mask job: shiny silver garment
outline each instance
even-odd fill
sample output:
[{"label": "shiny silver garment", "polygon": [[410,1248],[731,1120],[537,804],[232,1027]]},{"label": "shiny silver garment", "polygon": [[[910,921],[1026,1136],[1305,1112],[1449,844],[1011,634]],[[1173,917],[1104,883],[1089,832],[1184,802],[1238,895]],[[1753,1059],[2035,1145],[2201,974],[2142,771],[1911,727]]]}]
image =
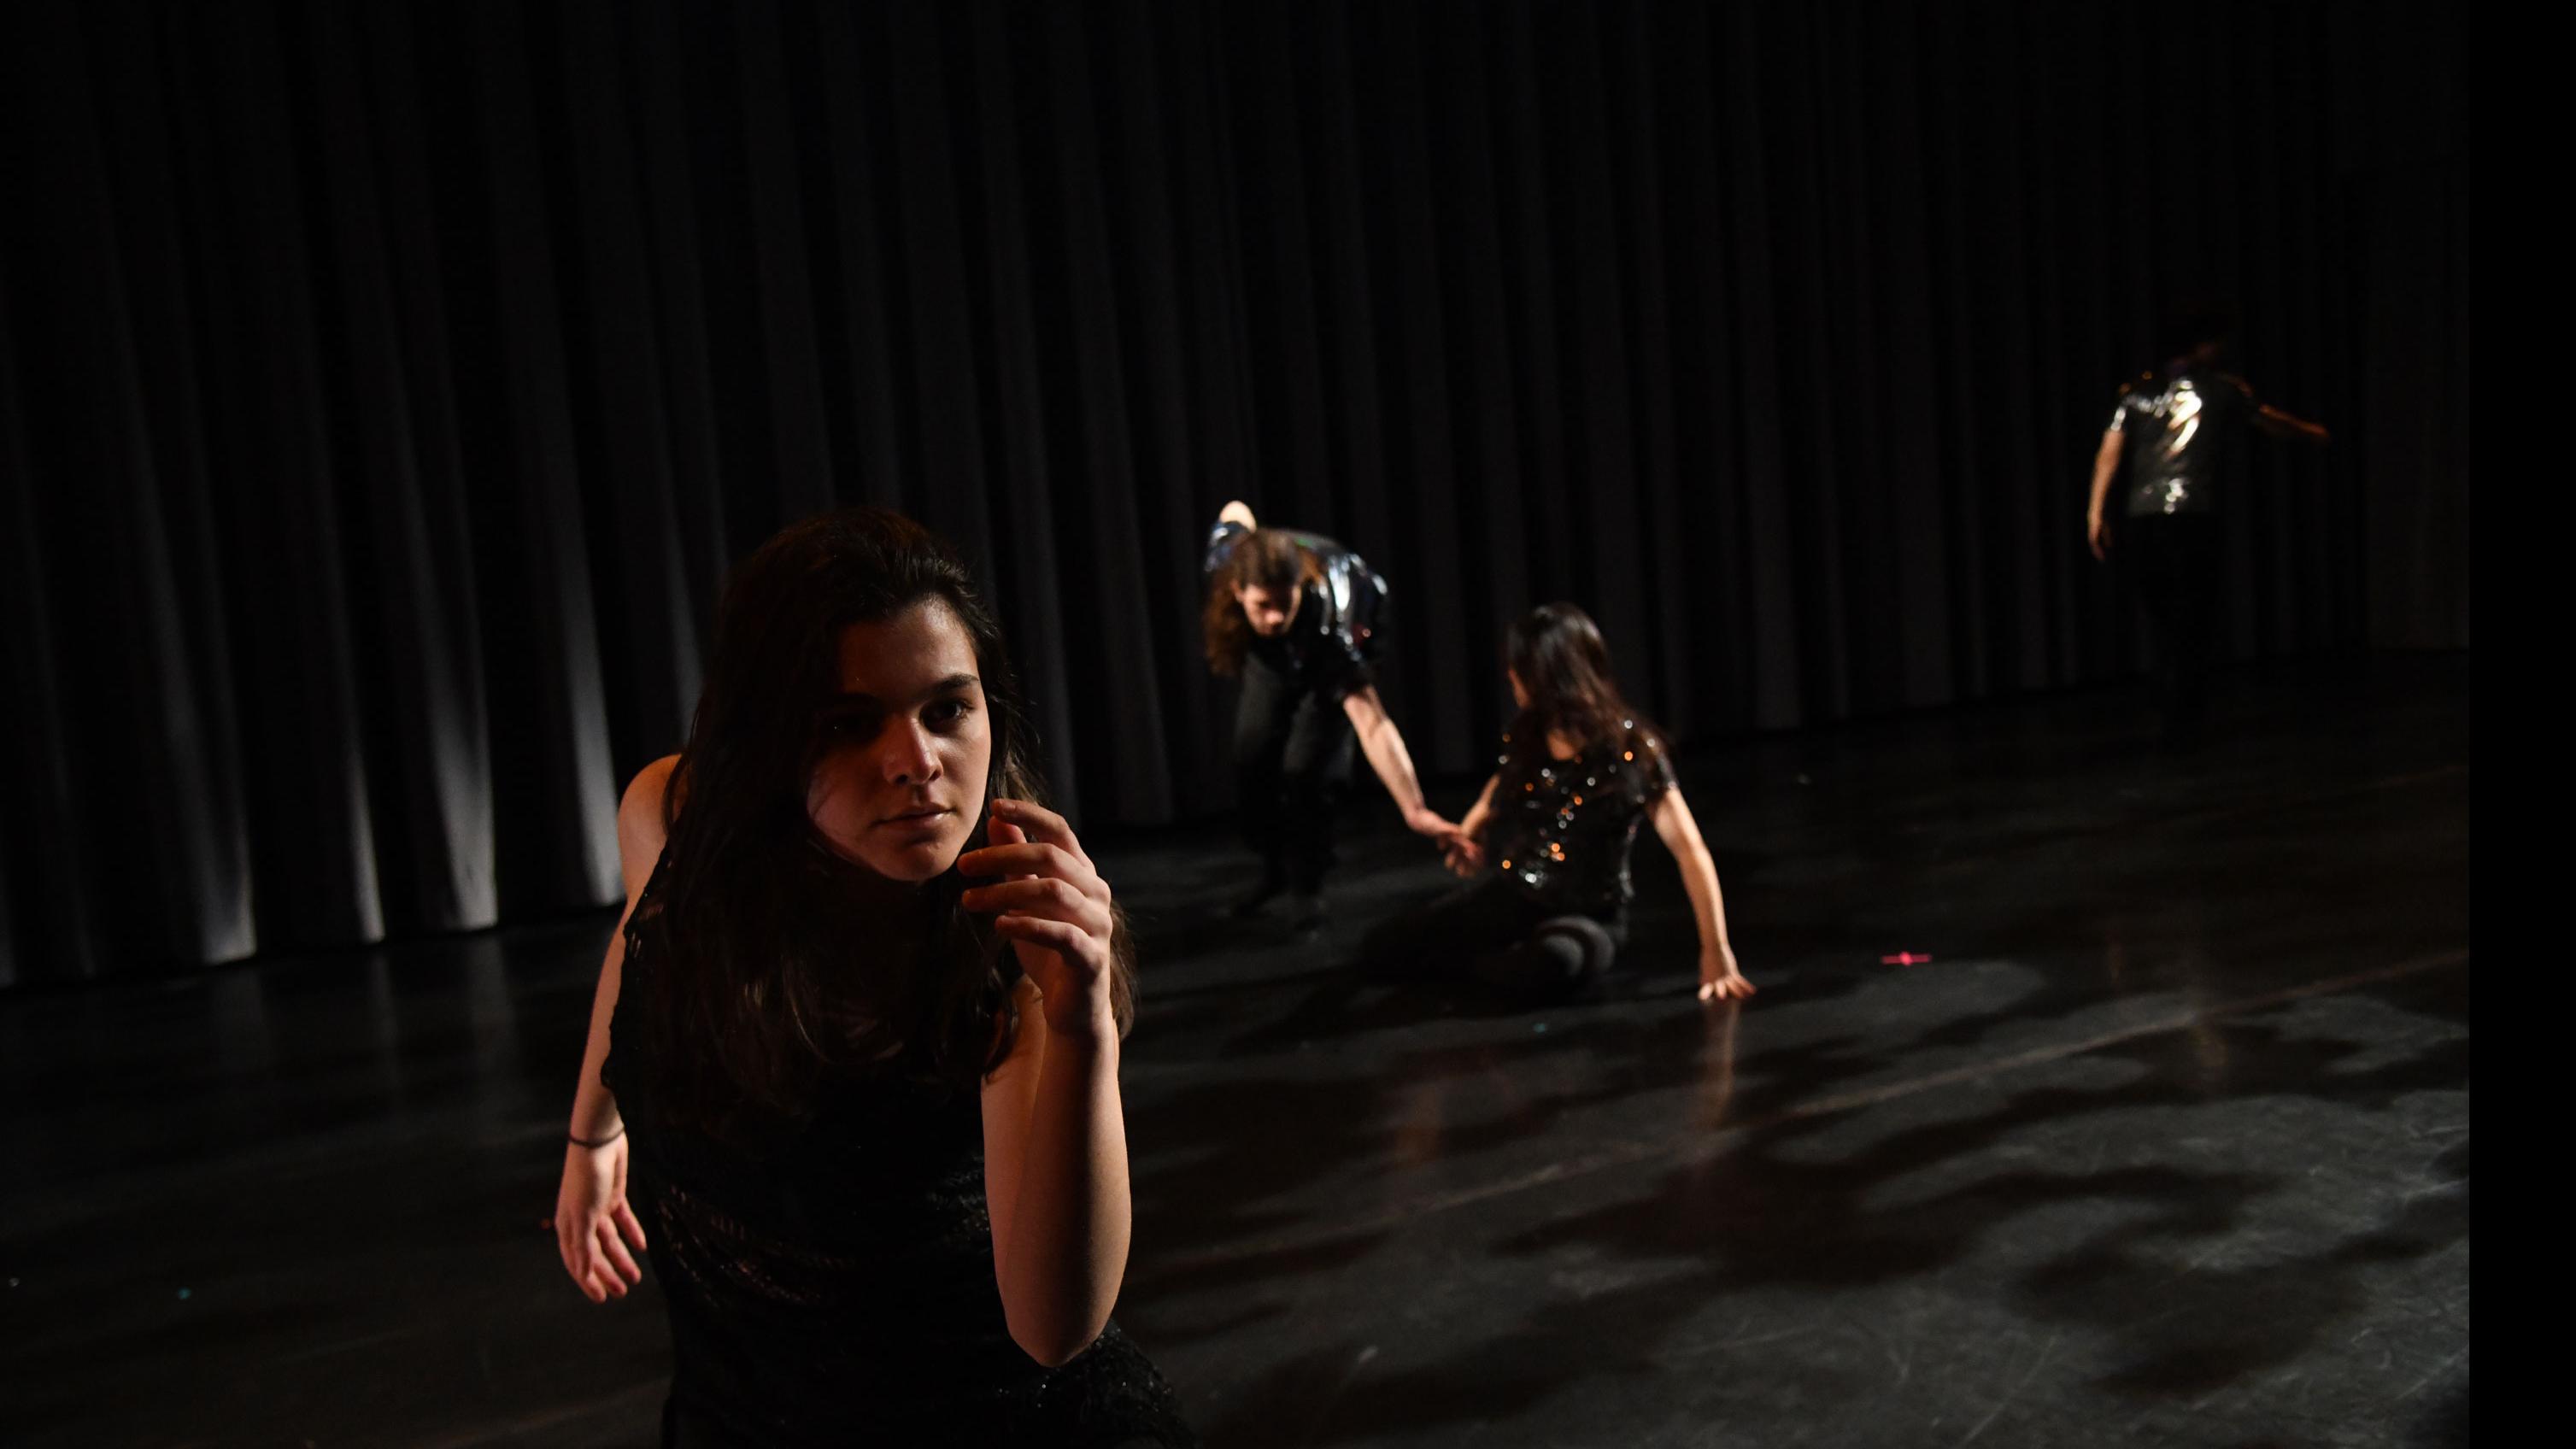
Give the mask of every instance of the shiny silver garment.
[{"label": "shiny silver garment", "polygon": [[[1343,654],[1356,665],[1373,655],[1375,634],[1389,586],[1357,554],[1325,536],[1294,530],[1283,530],[1318,560],[1323,576],[1321,586],[1310,590],[1298,613],[1294,630],[1301,636],[1291,645],[1300,658],[1318,652]],[[1237,523],[1223,520],[1210,533],[1202,567],[1210,585],[1239,542],[1252,531]]]},{"label": "shiny silver garment", "polygon": [[2108,429],[2124,437],[2126,473],[2124,514],[2130,518],[2158,514],[2205,513],[2215,510],[2223,454],[2232,439],[2260,413],[2261,405],[2243,379],[2219,369],[2191,366],[2164,374],[2147,373],[2121,389]]}]

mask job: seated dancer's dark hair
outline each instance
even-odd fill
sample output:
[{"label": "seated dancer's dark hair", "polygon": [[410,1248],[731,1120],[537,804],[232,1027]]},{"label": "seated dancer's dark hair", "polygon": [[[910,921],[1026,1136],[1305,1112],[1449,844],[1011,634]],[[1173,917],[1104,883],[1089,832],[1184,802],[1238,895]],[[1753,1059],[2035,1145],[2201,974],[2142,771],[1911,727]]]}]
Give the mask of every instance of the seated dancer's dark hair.
[{"label": "seated dancer's dark hair", "polygon": [[1621,693],[1613,673],[1606,644],[1594,620],[1577,605],[1561,602],[1535,607],[1507,628],[1506,661],[1529,698],[1509,730],[1516,749],[1544,752],[1549,734],[1567,736],[1581,748],[1620,746],[1662,749],[1661,734]]},{"label": "seated dancer's dark hair", "polygon": [[[1010,996],[1017,960],[983,920],[958,906],[965,884],[954,866],[890,909],[884,883],[834,850],[813,824],[806,805],[812,773],[827,748],[826,708],[839,692],[839,637],[849,625],[887,620],[926,598],[943,601],[970,637],[989,714],[992,758],[973,843],[981,844],[993,797],[1043,801],[1044,791],[998,621],[953,550],[918,523],[881,508],[846,508],[783,530],[737,567],[722,597],[708,672],[689,737],[664,798],[669,840],[653,911],[630,928],[660,935],[647,1012],[661,1111],[673,1120],[719,1130],[749,1115],[797,1117],[827,1073],[888,1071],[969,1091],[1006,1057],[1018,1024]],[[1122,915],[1115,938],[1114,1010],[1122,1034],[1133,1015],[1133,950]]]}]

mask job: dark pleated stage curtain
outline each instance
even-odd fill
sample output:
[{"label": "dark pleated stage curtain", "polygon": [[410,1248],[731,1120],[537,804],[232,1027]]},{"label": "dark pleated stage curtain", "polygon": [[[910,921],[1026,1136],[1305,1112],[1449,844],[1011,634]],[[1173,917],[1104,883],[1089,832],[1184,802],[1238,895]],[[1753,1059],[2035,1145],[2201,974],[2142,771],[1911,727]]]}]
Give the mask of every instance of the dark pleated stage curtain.
[{"label": "dark pleated stage curtain", "polygon": [[2135,625],[2080,542],[2086,466],[2117,384],[2146,364],[2158,312],[2188,292],[2238,300],[2246,371],[2268,396],[2337,429],[2331,452],[2249,447],[2229,523],[2232,655],[2468,645],[2468,203],[2462,17],[2402,6],[2244,6],[2186,15],[2075,5],[1302,4],[381,4],[31,0],[0,23],[0,984],[88,977],[492,925],[611,901],[620,783],[682,740],[725,567],[782,523],[841,501],[897,505],[955,539],[999,595],[1063,795],[1091,825],[1156,823],[1222,809],[1225,692],[1198,661],[1198,539],[1226,497],[1354,544],[1394,582],[1387,695],[1426,769],[1472,772],[1499,726],[1498,627],[1531,602],[1570,597],[1599,617],[1634,693],[1691,740],[2123,677],[2141,660]]}]

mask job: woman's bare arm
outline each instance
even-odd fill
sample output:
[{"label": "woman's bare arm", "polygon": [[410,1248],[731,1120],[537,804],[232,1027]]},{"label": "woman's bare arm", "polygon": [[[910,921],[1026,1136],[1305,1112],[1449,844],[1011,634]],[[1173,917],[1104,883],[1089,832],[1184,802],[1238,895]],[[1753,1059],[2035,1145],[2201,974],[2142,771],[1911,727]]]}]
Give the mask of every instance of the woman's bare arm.
[{"label": "woman's bare arm", "polygon": [[1023,977],[1011,993],[1020,1026],[1007,1059],[985,1081],[981,1101],[986,1166],[985,1187],[992,1232],[997,1282],[1011,1281],[1009,1266],[1025,1158],[1045,1051],[1040,995],[1034,983]]},{"label": "woman's bare arm", "polygon": [[2104,511],[2110,485],[2117,472],[2122,458],[2123,438],[2120,429],[2109,429],[2104,432],[2095,458],[2088,505],[2087,540],[2097,560],[2105,559],[2110,542]]},{"label": "woman's bare arm", "polygon": [[992,1227],[997,1282],[1012,1340],[1041,1365],[1058,1366],[1086,1350],[1104,1330],[1124,1277],[1133,1223],[1119,1075],[1120,1041],[1111,995],[1117,925],[1110,891],[1063,818],[1030,803],[996,800],[990,847],[960,857],[960,871],[973,878],[1002,877],[960,897],[967,910],[996,912],[995,931],[1012,940],[1026,976],[1019,987],[1020,1031],[1004,1064],[988,1077],[983,1093],[987,1204]]},{"label": "woman's bare arm", "polygon": [[2271,436],[2323,446],[2331,440],[2328,430],[2320,424],[2308,421],[2270,404],[2259,404],[2254,415],[2254,425]]},{"label": "woman's bare arm", "polygon": [[1754,988],[1741,973],[1728,938],[1722,896],[1713,860],[1679,788],[1666,789],[1652,816],[1657,835],[1676,858],[1694,909],[1700,938],[1700,994],[1703,1000],[1752,995]]},{"label": "woman's bare arm", "polygon": [[676,756],[660,759],[638,774],[622,798],[618,818],[618,836],[622,871],[627,900],[616,931],[611,936],[594,996],[588,1036],[569,1129],[572,1136],[595,1140],[611,1135],[621,1128],[614,1098],[600,1078],[609,1049],[609,1026],[620,991],[626,924],[658,860],[665,841],[663,797]]},{"label": "woman's bare arm", "polygon": [[1122,1098],[1117,1079],[1120,1048],[1114,1025],[1067,1036],[1050,1026],[1045,1010],[1030,1002],[1011,1056],[984,1087],[988,1207],[992,1220],[996,1273],[1013,1339],[1040,1364],[1057,1367],[1086,1349],[1105,1327],[1123,1279],[1133,1227]]},{"label": "woman's bare arm", "polygon": [[589,1030],[569,1125],[564,1164],[554,1219],[561,1260],[578,1287],[596,1303],[621,1296],[643,1276],[633,1255],[647,1248],[645,1235],[625,1196],[630,1148],[614,1097],[601,1077],[610,1047],[610,1026],[621,990],[625,930],[664,846],[663,802],[675,758],[667,758],[647,767],[630,785],[619,806],[618,836],[627,903],[606,950],[593,1001]]}]

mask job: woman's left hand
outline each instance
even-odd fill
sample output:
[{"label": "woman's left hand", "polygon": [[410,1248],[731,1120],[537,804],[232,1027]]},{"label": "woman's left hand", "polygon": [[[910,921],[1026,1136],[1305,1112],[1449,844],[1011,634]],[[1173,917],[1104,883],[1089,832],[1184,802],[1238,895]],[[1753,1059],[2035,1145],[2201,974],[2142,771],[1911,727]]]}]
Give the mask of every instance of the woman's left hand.
[{"label": "woman's left hand", "polygon": [[1697,997],[1703,1002],[1739,998],[1749,998],[1757,989],[1742,973],[1730,946],[1721,946],[1703,951],[1700,960],[1700,984]]},{"label": "woman's left hand", "polygon": [[1115,1034],[1111,1005],[1113,913],[1111,892],[1062,816],[1033,803],[1005,798],[992,802],[987,847],[960,855],[957,869],[969,877],[1000,877],[997,883],[969,888],[960,899],[966,910],[995,914],[994,931],[1013,942],[1023,970],[1040,991],[1049,1029],[1058,1035]]},{"label": "woman's left hand", "polygon": [[1462,828],[1458,835],[1449,841],[1444,848],[1444,863],[1451,872],[1463,878],[1471,879],[1480,873],[1485,861],[1485,854],[1480,844]]}]

